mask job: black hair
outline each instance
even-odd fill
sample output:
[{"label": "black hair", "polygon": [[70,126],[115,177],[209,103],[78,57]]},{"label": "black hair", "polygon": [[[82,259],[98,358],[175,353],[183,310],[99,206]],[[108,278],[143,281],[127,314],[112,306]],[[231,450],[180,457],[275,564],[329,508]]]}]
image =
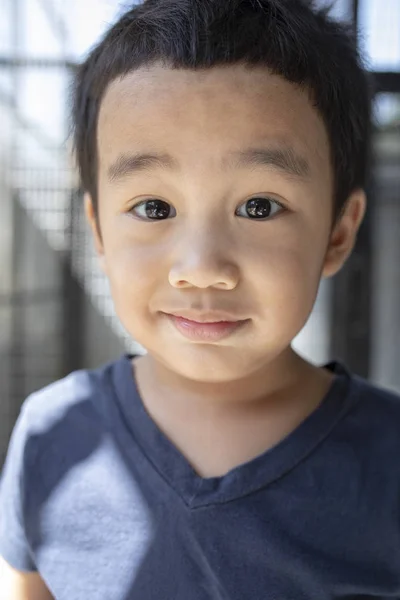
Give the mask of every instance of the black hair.
[{"label": "black hair", "polygon": [[334,176],[334,195],[335,217],[339,215],[351,193],[358,188],[365,187],[368,165],[371,113],[371,91],[370,80],[357,49],[356,37],[352,26],[332,19],[329,8],[317,8],[312,0],[148,0],[132,7],[113,25],[78,68],[74,87],[73,110],[74,145],[83,188],[91,194],[95,207],[97,206],[97,169],[98,165],[97,126],[100,105],[107,87],[113,80],[141,67],[160,62],[173,69],[208,69],[218,66],[238,64],[261,66],[293,83],[301,85],[310,91],[312,100],[323,119],[330,139],[331,159]]}]

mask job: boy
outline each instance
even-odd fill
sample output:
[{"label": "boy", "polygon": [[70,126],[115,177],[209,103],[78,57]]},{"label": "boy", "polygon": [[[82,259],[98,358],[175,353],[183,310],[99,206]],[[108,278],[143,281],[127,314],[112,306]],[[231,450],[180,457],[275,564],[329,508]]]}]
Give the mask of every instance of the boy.
[{"label": "boy", "polygon": [[376,389],[336,363],[317,368],[296,355],[290,344],[309,317],[321,277],[330,277],[340,269],[351,252],[365,209],[365,183],[370,117],[368,82],[349,32],[305,0],[149,0],[124,15],[89,56],[78,75],[74,108],[76,150],[84,188],[86,211],[103,269],[109,278],[117,313],[129,333],[148,351],[143,357],[127,356],[95,371],[81,371],[31,396],[24,405],[10,444],[1,490],[2,599],[113,600],[207,600],[400,598],[400,406],[398,397]]}]

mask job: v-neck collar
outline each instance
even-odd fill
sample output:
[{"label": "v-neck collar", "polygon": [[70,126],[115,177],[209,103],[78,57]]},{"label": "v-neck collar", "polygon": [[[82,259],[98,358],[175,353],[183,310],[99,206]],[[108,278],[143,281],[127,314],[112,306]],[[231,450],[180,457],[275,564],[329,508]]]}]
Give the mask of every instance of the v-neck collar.
[{"label": "v-neck collar", "polygon": [[204,478],[198,475],[184,456],[159,428],[146,411],[138,391],[131,362],[134,356],[126,355],[114,364],[113,381],[118,401],[128,427],[142,452],[158,472],[181,497],[189,507],[194,508],[231,501],[254,492],[269,485],[293,469],[317,448],[330,433],[351,407],[354,398],[350,389],[353,381],[351,375],[340,363],[334,362],[325,366],[336,375],[328,392],[322,402],[302,423],[280,442],[259,456],[233,469],[223,476],[219,477]]}]

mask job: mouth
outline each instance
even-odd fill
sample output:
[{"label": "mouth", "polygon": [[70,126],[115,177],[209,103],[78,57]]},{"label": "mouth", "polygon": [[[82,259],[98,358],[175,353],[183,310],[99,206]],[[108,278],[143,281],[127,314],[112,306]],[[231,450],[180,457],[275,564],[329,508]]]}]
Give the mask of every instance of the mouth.
[{"label": "mouth", "polygon": [[192,341],[207,342],[216,342],[228,337],[251,320],[241,320],[219,313],[212,313],[200,315],[194,315],[189,317],[185,315],[163,313],[183,337]]}]

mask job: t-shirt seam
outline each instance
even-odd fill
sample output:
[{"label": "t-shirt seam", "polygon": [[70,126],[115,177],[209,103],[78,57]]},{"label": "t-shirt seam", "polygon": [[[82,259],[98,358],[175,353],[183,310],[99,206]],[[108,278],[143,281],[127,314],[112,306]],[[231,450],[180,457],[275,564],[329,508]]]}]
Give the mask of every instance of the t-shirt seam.
[{"label": "t-shirt seam", "polygon": [[[165,476],[145,450],[137,438],[128,418],[126,417],[124,409],[116,391],[113,386],[112,392],[117,401],[118,409],[123,419],[125,426],[129,431],[145,459],[150,463],[154,470],[158,475],[168,486],[184,503],[187,508],[194,511],[214,506],[220,506],[234,502],[255,494],[279,481],[285,477],[313,454],[326,440],[337,426],[357,404],[359,399],[353,398],[351,402],[350,399],[353,395],[358,396],[360,391],[358,386],[354,389],[355,380],[349,375],[347,383],[348,386],[346,395],[348,399],[348,403],[337,416],[337,417],[330,427],[311,449],[308,449],[300,459],[293,465],[271,481],[269,481],[250,491],[226,500],[218,501],[214,501],[197,506],[193,506],[192,503],[196,498],[197,494],[203,483],[201,479],[197,482],[196,489],[188,500],[173,486],[169,479]],[[106,382],[110,385],[110,381]]]},{"label": "t-shirt seam", "polygon": [[[190,505],[183,495],[174,487],[168,479],[161,471],[145,450],[139,441],[125,414],[125,411],[119,400],[118,394],[114,388],[114,386],[109,380],[106,384],[110,387],[112,395],[115,398],[117,407],[126,428],[129,432],[137,446],[143,456],[162,480],[166,483],[171,490],[180,498],[187,508],[191,509]],[[191,497],[190,501],[192,501],[195,494]],[[197,486],[196,491],[197,492],[199,486]]]},{"label": "t-shirt seam", "polygon": [[[255,489],[234,498],[233,498],[219,502],[212,502],[193,507],[192,510],[198,510],[200,509],[218,505],[227,504],[234,502],[258,493],[267,488],[279,482],[317,451],[323,443],[325,443],[333,431],[338,425],[354,408],[357,402],[354,401],[341,413],[331,427],[312,448],[307,451],[297,462],[277,477]],[[349,394],[355,393],[354,390],[353,392],[349,392]]]}]

